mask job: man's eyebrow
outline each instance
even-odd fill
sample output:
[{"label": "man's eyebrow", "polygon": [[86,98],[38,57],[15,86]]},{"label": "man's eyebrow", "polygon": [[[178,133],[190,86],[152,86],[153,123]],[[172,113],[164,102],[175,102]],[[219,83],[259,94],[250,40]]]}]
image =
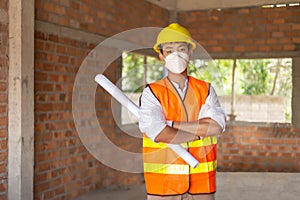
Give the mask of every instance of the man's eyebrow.
[{"label": "man's eyebrow", "polygon": [[174,48],[170,46],[166,46],[168,47],[165,47],[165,49],[172,49]]},{"label": "man's eyebrow", "polygon": [[183,43],[184,44],[181,44],[177,47],[184,47],[182,46],[187,47],[187,44]]}]

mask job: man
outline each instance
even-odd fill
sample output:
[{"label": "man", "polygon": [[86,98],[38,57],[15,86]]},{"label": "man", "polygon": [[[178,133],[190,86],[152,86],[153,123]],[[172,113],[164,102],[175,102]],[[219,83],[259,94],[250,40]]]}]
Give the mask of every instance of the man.
[{"label": "man", "polygon": [[[139,128],[144,133],[143,142],[143,151],[144,173],[148,200],[166,199],[170,200],[189,199],[199,200],[214,199],[214,194],[216,191],[216,151],[217,135],[221,134],[225,128],[225,113],[221,107],[214,90],[209,83],[196,79],[187,75],[187,69],[188,63],[193,51],[196,47],[188,30],[176,23],[172,23],[161,31],[157,38],[157,42],[154,46],[154,50],[158,53],[160,59],[164,62],[168,72],[168,76],[154,83],[149,84],[144,90],[141,97]],[[191,167],[167,146],[168,143],[176,144],[180,144],[188,150],[200,163],[195,169]]]}]

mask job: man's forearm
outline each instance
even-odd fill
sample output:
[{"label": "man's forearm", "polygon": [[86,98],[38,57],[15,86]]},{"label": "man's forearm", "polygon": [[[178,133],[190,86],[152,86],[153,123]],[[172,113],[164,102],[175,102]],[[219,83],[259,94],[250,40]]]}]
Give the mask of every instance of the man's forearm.
[{"label": "man's forearm", "polygon": [[163,142],[173,144],[178,144],[180,143],[193,141],[200,138],[197,135],[184,131],[173,128],[169,126],[166,126],[155,139],[155,142]]},{"label": "man's forearm", "polygon": [[194,122],[174,122],[173,128],[178,129],[178,130],[190,133],[194,135],[203,137],[210,136],[218,135],[222,133],[222,129],[220,125],[215,121],[209,118],[205,118]]},{"label": "man's forearm", "polygon": [[213,136],[218,135],[222,133],[222,129],[220,125],[215,121],[209,118],[205,118],[194,122],[174,122],[173,127],[167,126],[165,127],[155,139],[155,142],[163,142],[173,144],[178,144],[180,143],[193,141],[199,139],[199,135],[200,137]]}]

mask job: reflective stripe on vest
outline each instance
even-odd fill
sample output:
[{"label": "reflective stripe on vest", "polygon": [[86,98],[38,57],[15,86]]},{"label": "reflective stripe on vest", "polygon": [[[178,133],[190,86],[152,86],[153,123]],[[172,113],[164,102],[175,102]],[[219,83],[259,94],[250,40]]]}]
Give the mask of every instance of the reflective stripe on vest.
[{"label": "reflective stripe on vest", "polygon": [[199,163],[199,165],[195,168],[191,168],[187,165],[181,164],[166,164],[148,163],[144,163],[144,172],[152,173],[167,174],[183,174],[181,175],[187,174],[185,175],[191,174],[195,174],[199,173],[210,172],[216,170],[217,164],[217,160],[205,163]]},{"label": "reflective stripe on vest", "polygon": [[[182,143],[181,146],[183,146],[185,148],[191,147],[195,147],[208,146],[212,144],[217,144],[217,137],[206,137],[196,141],[190,142],[189,141],[189,145],[186,143]],[[144,138],[143,141],[143,147],[161,148],[164,148],[168,147],[166,143],[154,143],[151,139],[147,138]]]},{"label": "reflective stripe on vest", "polygon": [[[189,151],[200,163],[196,168],[192,168],[169,148],[166,143],[155,143],[144,135],[143,140],[144,175],[145,179],[147,192],[148,194],[163,195],[167,195],[182,194],[188,192],[193,194],[212,193],[216,191],[216,183],[215,174],[217,165],[216,156],[216,152],[217,136],[205,137],[200,140],[197,140],[190,142],[180,144]],[[167,120],[178,122],[188,122],[198,120],[198,114],[208,95],[208,90],[209,86],[206,82],[190,77],[189,77],[186,95],[183,101],[181,99],[175,88],[170,81],[166,78],[151,84],[149,86],[152,92],[161,104],[163,112]]]}]

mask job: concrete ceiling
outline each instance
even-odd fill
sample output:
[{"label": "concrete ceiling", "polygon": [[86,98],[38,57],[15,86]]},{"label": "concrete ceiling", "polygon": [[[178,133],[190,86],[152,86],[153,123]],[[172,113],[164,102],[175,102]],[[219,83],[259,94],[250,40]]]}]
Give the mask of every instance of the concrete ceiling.
[{"label": "concrete ceiling", "polygon": [[272,0],[274,1],[266,0],[147,0],[147,1],[152,3],[169,10],[185,11],[192,10],[197,10],[218,9],[230,8],[245,7],[249,7],[266,5],[273,4],[284,4],[295,3],[299,3],[299,0]]}]

